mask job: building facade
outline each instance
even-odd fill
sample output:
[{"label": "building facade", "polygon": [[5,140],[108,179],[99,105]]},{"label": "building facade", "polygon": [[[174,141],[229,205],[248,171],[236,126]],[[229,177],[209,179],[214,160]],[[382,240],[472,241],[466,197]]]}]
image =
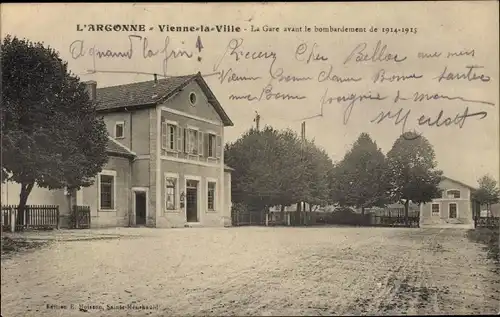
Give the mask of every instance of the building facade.
[{"label": "building facade", "polygon": [[[68,218],[71,204],[91,206],[91,227],[137,226],[160,227],[209,226],[231,226],[231,168],[224,165],[224,128],[233,124],[199,72],[195,75],[172,77],[142,82],[97,89],[97,83],[93,81],[87,82],[88,93],[96,104],[98,113],[103,116],[109,134],[108,149],[109,160],[90,187],[83,188],[77,192],[64,195],[62,191],[36,190],[57,197],[53,202],[46,198],[42,203],[60,205],[61,218]],[[27,203],[40,204],[31,198]]]},{"label": "building facade", "polygon": [[440,227],[445,228],[449,227],[462,228],[474,228],[474,224],[473,211],[477,209],[477,205],[472,198],[472,193],[476,190],[472,187],[456,180],[444,176],[439,185],[442,192],[442,197],[431,200],[432,202],[420,205],[420,227]]}]

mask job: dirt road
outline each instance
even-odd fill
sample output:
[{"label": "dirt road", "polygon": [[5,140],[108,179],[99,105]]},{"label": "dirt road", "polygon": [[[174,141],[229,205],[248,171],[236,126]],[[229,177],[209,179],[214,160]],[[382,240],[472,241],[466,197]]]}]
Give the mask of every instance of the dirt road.
[{"label": "dirt road", "polygon": [[[498,313],[500,309],[500,276],[494,272],[495,264],[487,258],[482,246],[467,241],[464,230],[369,228],[261,228],[181,229],[162,230],[146,229],[132,229],[135,237],[107,240],[57,242],[37,251],[20,254],[2,261],[2,316],[112,316],[219,315],[302,315],[459,314]],[[138,237],[137,232],[144,233],[144,237]]]}]

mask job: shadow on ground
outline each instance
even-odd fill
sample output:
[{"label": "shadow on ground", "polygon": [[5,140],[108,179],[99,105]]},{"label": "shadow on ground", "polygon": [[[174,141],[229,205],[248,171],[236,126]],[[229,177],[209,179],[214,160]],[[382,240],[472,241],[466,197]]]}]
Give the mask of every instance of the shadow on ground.
[{"label": "shadow on ground", "polygon": [[2,236],[1,241],[1,253],[2,259],[6,258],[17,253],[30,251],[31,250],[35,250],[43,247],[50,242],[44,241],[35,241],[24,239],[12,239],[8,237]]}]

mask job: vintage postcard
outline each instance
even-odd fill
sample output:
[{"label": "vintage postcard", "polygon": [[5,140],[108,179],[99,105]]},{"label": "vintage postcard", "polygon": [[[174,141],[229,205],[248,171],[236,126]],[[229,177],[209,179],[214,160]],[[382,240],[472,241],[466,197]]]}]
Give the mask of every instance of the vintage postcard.
[{"label": "vintage postcard", "polygon": [[1,242],[1,316],[242,316],[500,314],[499,225],[500,221],[499,76],[499,5],[497,1],[412,2],[258,3],[145,3],[1,4]]}]

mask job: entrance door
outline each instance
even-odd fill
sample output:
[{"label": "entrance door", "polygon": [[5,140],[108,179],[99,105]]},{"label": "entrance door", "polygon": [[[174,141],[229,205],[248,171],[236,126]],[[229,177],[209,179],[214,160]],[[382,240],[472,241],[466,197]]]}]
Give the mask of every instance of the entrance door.
[{"label": "entrance door", "polygon": [[198,208],[197,203],[198,181],[188,180],[186,184],[186,217],[187,222],[198,222]]},{"label": "entrance door", "polygon": [[136,221],[136,225],[146,225],[146,196],[145,192],[135,192],[135,203]]}]

